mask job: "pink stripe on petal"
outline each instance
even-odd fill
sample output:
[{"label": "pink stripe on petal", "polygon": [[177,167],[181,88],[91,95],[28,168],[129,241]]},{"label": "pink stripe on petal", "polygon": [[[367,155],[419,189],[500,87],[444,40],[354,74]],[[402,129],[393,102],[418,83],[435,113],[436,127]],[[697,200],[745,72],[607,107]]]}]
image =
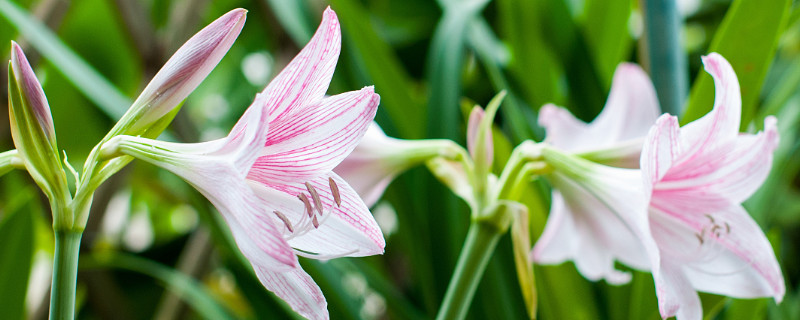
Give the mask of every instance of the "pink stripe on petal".
[{"label": "pink stripe on petal", "polygon": [[263,155],[257,160],[249,174],[249,179],[270,184],[277,184],[309,180],[333,169],[354,149],[364,134],[375,115],[379,101],[379,96],[375,94],[372,87],[367,87],[361,90],[345,93],[326,98],[311,106],[304,112],[271,122],[267,145],[262,151]]},{"label": "pink stripe on petal", "polygon": [[339,55],[341,47],[341,33],[338,19],[334,11],[329,8],[324,12],[322,21],[315,34],[310,41],[300,52],[262,92],[269,98],[262,107],[267,108],[269,114],[275,119],[285,117],[288,113],[299,112],[309,104],[323,98],[332,77]]}]

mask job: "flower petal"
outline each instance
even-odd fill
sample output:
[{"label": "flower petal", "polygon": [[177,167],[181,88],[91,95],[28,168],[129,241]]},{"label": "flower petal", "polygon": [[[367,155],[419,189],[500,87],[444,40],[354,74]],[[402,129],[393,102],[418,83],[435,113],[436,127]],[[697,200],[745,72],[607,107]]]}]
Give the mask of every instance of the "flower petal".
[{"label": "flower petal", "polygon": [[666,319],[673,316],[680,320],[701,320],[703,312],[698,294],[681,271],[679,266],[662,259],[663,262],[659,271],[654,271],[653,275],[655,279],[656,289],[660,313],[663,319]]},{"label": "flower petal", "polygon": [[[258,182],[251,183],[257,194],[285,216],[293,225],[294,232],[286,233],[290,245],[299,251],[298,254],[315,259],[329,259],[342,256],[355,257],[382,254],[385,246],[385,241],[379,226],[358,194],[342,179],[334,173],[330,173],[308,181],[320,198],[323,214],[313,210],[311,214],[318,218],[319,227],[315,228],[309,225],[308,213],[303,203],[297,199],[297,195],[304,194],[312,199],[305,183],[298,183],[278,185],[265,185]],[[337,206],[329,178],[336,184],[341,204]],[[305,228],[297,227],[305,224]]]},{"label": "flower petal", "polygon": [[552,104],[546,104],[539,110],[538,121],[539,125],[545,128],[546,134],[545,142],[569,152],[583,151],[592,145],[596,146],[602,142],[600,137],[589,134],[589,125],[576,118],[567,110]]},{"label": "flower petal", "polygon": [[265,147],[249,174],[249,179],[271,184],[299,182],[312,179],[333,169],[354,149],[374,118],[380,98],[374,91],[373,87],[366,87],[362,90],[349,92],[326,98],[306,108],[299,113],[277,118],[270,122],[270,129]]},{"label": "flower petal", "polygon": [[311,40],[266,88],[263,92],[269,99],[264,106],[268,109],[268,113],[275,118],[286,117],[286,113],[295,113],[300,112],[313,102],[323,98],[330,82],[339,56],[341,47],[341,33],[338,19],[334,11],[328,7],[325,11],[320,25]]},{"label": "flower petal", "polygon": [[716,53],[712,53],[702,58],[706,71],[714,77],[716,95],[713,109],[703,117],[681,127],[680,143],[685,152],[684,156],[678,162],[689,162],[695,157],[710,153],[714,153],[718,146],[724,142],[734,139],[738,136],[741,118],[741,100],[739,83],[735,73],[730,64],[723,57]]},{"label": "flower petal", "polygon": [[651,213],[653,234],[661,250],[663,259],[672,261],[680,266],[680,270],[696,290],[742,298],[750,298],[772,296],[779,302],[785,293],[785,288],[781,271],[770,244],[759,227],[740,205],[731,203],[725,210],[708,213],[672,212],[655,211]]},{"label": "flower petal", "polygon": [[[643,271],[649,269],[648,257],[637,236],[628,224],[632,223],[624,216],[630,213],[622,202],[598,198],[597,190],[591,191],[584,185],[578,184],[562,175],[553,174],[550,181],[561,192],[554,192],[551,213],[543,234],[533,251],[536,261],[542,263],[558,263],[567,260],[573,260],[580,273],[590,280],[604,279],[611,284],[622,284],[630,281],[630,274],[616,270],[614,266],[614,259]],[[622,190],[614,190],[621,198],[636,199],[637,194],[626,193]],[[614,196],[610,193],[599,197]]]},{"label": "flower petal", "polygon": [[[640,171],[609,167],[596,164],[575,156],[562,153],[556,149],[546,148],[541,151],[545,161],[554,168],[554,172],[548,175],[552,184],[560,193],[566,206],[561,207],[558,196],[554,196],[554,214],[556,231],[543,235],[544,246],[557,245],[556,250],[568,250],[567,254],[560,254],[561,258],[567,257],[575,261],[576,266],[583,275],[591,279],[605,278],[609,283],[623,283],[629,279],[621,276],[614,268],[614,259],[636,268],[645,269],[658,265],[658,247],[650,234],[645,199],[642,193]],[[565,239],[555,239],[554,233],[566,230],[575,230],[569,234],[571,245],[565,246],[551,243]]]},{"label": "flower petal", "polygon": [[[564,200],[559,192],[554,191],[552,198],[551,211],[544,231],[531,252],[532,259],[538,264],[558,264],[568,260],[573,260],[580,273],[588,279],[595,281],[603,279],[612,284],[623,284],[629,282],[631,278],[631,274],[614,269],[614,258],[603,244],[594,241],[595,233],[584,217],[578,217],[584,213],[574,213],[565,207]],[[576,222],[573,217],[580,219]],[[603,215],[598,213],[598,217]]]},{"label": "flower petal", "polygon": [[329,314],[327,308],[327,303],[319,287],[309,275],[298,265],[294,270],[283,272],[276,272],[268,268],[256,266],[255,269],[257,277],[265,287],[287,303],[291,308],[301,315],[309,319],[329,319]]},{"label": "flower petal", "polygon": [[777,120],[773,117],[768,117],[765,121],[765,130],[755,135],[747,134],[741,134],[734,139],[718,147],[714,153],[705,153],[695,156],[691,162],[684,162],[671,170],[658,187],[661,190],[668,190],[673,193],[684,192],[688,196],[702,194],[709,194],[729,199],[737,203],[741,203],[752,195],[762,184],[768,175],[771,168],[773,153],[778,144],[779,138],[776,125]]},{"label": "flower petal", "polygon": [[643,146],[641,156],[640,167],[642,171],[645,195],[649,195],[653,188],[654,184],[658,183],[667,173],[672,166],[674,161],[678,156],[680,151],[679,142],[679,126],[677,118],[668,114],[665,114],[659,117],[648,133]]},{"label": "flower petal", "polygon": [[547,131],[547,142],[566,151],[575,152],[588,152],[612,147],[615,143],[638,138],[644,136],[659,115],[659,108],[652,83],[644,71],[638,65],[625,63],[620,65],[615,72],[609,97],[603,110],[590,124],[586,124],[574,117],[566,110],[550,104],[544,106],[540,111],[539,122]]},{"label": "flower petal", "polygon": [[654,87],[647,74],[638,65],[629,63],[621,63],[615,71],[608,99],[603,110],[590,125],[592,133],[605,136],[605,145],[593,147],[603,147],[613,142],[619,142],[644,136],[660,114],[660,110]]}]

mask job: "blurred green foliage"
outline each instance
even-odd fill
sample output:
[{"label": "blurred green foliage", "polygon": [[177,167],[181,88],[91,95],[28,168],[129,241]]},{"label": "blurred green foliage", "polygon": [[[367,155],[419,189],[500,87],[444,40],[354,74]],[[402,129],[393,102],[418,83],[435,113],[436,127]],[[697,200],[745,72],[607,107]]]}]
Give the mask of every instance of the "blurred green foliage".
[{"label": "blurred green foliage", "polygon": [[[410,139],[442,137],[463,141],[465,120],[459,108],[462,97],[484,104],[501,89],[509,94],[496,123],[497,159],[507,159],[511,147],[526,139],[542,139],[535,115],[543,103],[562,104],[583,120],[591,120],[603,107],[615,66],[622,61],[639,62],[643,18],[637,1],[563,0],[430,1],[426,0],[318,0],[132,1],[0,0],[0,56],[8,58],[10,39],[22,43],[49,98],[60,144],[77,168],[93,146],[114,123],[127,104],[182,42],[210,21],[236,6],[248,9],[248,21],[237,42],[215,70],[186,101],[171,128],[170,138],[186,141],[208,140],[223,135],[266,83],[243,71],[256,68],[271,79],[308,40],[326,4],[338,12],[343,31],[342,53],[329,95],[374,84],[383,101],[376,119],[390,136]],[[294,312],[260,285],[212,207],[190,187],[173,175],[136,161],[98,192],[83,243],[85,265],[79,281],[80,318],[150,319],[195,318],[296,318]],[[800,169],[800,25],[797,1],[705,0],[683,9],[685,43],[691,74],[701,74],[694,82],[683,123],[703,115],[711,106],[714,85],[702,71],[699,56],[716,49],[732,62],[742,85],[745,131],[758,127],[766,114],[778,114],[781,139],[772,174],[760,192],[745,204],[772,241],[787,282],[787,294],[781,306],[768,299],[741,300],[703,294],[707,319],[800,319],[800,195],[797,188]],[[426,319],[435,316],[454,267],[469,221],[468,209],[420,168],[400,176],[387,192],[379,214],[394,218],[397,230],[387,236],[386,254],[376,257],[301,262],[326,294],[332,319]],[[37,272],[36,252],[52,253],[52,239],[42,221],[49,219],[48,209],[32,183],[20,172],[0,178],[0,305],[9,319],[46,317],[48,275]],[[632,283],[620,287],[590,282],[581,277],[571,263],[558,266],[535,266],[539,319],[659,319],[651,275],[635,271]],[[484,277],[468,316],[474,319],[523,319],[528,315],[516,277],[511,238],[502,238]],[[542,232],[549,208],[548,185],[538,180],[530,183],[521,200],[529,207],[532,241]],[[0,146],[13,149],[5,116],[0,119]],[[0,95],[6,100],[6,64],[1,64]]]}]

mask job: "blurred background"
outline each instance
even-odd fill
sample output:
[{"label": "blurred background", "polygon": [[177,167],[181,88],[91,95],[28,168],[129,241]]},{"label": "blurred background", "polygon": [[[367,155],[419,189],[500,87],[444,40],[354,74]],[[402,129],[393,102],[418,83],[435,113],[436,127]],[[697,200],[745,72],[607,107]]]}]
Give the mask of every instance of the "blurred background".
[{"label": "blurred background", "polygon": [[[187,100],[164,138],[180,141],[203,141],[224,136],[257,94],[309,40],[328,4],[338,13],[343,33],[342,52],[328,95],[374,85],[382,100],[376,119],[390,136],[409,139],[448,138],[463,144],[465,111],[476,103],[484,105],[501,89],[509,92],[495,124],[503,134],[495,136],[496,170],[501,168],[513,147],[527,139],[541,140],[543,133],[536,125],[537,109],[548,101],[564,106],[588,122],[603,108],[615,67],[624,60],[639,63],[649,70],[643,43],[644,17],[637,0],[497,0],[493,1],[367,0],[170,0],[0,0],[0,58],[9,59],[10,39],[21,43],[44,87],[53,115],[60,146],[76,169],[159,68],[186,39],[219,16],[238,6],[249,10],[247,22],[239,38],[222,62]],[[82,244],[78,285],[79,319],[286,319],[298,317],[285,304],[263,288],[240,257],[215,209],[186,183],[167,172],[136,160],[104,185],[96,196]],[[716,50],[731,61],[743,87],[743,130],[757,131],[766,114],[778,115],[781,141],[769,180],[745,205],[773,244],[787,284],[787,294],[780,306],[770,299],[741,300],[701,293],[706,319],[800,319],[800,199],[798,195],[800,94],[800,13],[796,0],[677,0],[681,23],[681,53],[687,57],[688,82],[695,85],[686,104],[696,113],[682,116],[682,124],[710,110],[714,87],[701,71],[701,55]],[[401,175],[372,210],[387,239],[384,256],[336,259],[325,263],[303,259],[302,264],[324,291],[332,319],[426,319],[434,317],[444,295],[467,230],[470,210],[421,167]],[[25,172],[17,170],[0,178],[0,307],[4,319],[46,319],[53,248],[50,212],[45,198]],[[583,279],[570,262],[559,266],[535,266],[539,319],[660,319],[651,275],[635,271],[632,283],[618,287]],[[493,256],[468,315],[473,319],[525,319],[527,315],[515,269],[510,238],[505,235]],[[532,180],[523,199],[530,208],[531,237],[534,241],[543,229],[549,206],[547,184]],[[6,113],[0,113],[0,148],[13,149]],[[0,63],[0,99],[7,106],[7,65]]]}]

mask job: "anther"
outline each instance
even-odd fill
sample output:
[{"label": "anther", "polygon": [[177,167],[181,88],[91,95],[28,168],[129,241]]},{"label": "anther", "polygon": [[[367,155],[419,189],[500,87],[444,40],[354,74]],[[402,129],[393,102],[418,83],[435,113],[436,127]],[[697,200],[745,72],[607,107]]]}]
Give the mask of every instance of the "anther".
[{"label": "anther", "polygon": [[309,200],[306,195],[301,193],[301,194],[298,195],[298,198],[304,203],[306,210],[306,212],[310,219],[313,215],[313,209]]},{"label": "anther", "polygon": [[312,223],[315,229],[319,227],[319,223],[316,216],[314,216],[311,221],[312,221]]},{"label": "anther", "polygon": [[292,225],[290,221],[285,215],[280,212],[276,210],[272,212],[280,219],[281,219],[289,231],[293,233],[294,231]]},{"label": "anther", "polygon": [[699,241],[701,246],[702,244],[703,246],[704,242],[702,235],[698,233],[695,233],[695,235]]},{"label": "anther", "polygon": [[341,200],[339,191],[338,186],[335,182],[330,176],[329,179],[329,183],[334,200],[336,204],[340,207],[341,205]]},{"label": "anther", "polygon": [[306,182],[305,185],[311,196],[314,202],[314,207],[315,205],[316,209],[320,216],[323,214],[322,203],[320,198],[314,187],[308,182]]},{"label": "anther", "polygon": [[712,224],[715,224],[715,221],[713,217],[709,214],[705,214],[706,217],[710,220]]},{"label": "anther", "polygon": [[730,229],[731,229],[729,224],[726,222],[724,222],[724,223],[726,230],[726,234],[730,234]]}]

